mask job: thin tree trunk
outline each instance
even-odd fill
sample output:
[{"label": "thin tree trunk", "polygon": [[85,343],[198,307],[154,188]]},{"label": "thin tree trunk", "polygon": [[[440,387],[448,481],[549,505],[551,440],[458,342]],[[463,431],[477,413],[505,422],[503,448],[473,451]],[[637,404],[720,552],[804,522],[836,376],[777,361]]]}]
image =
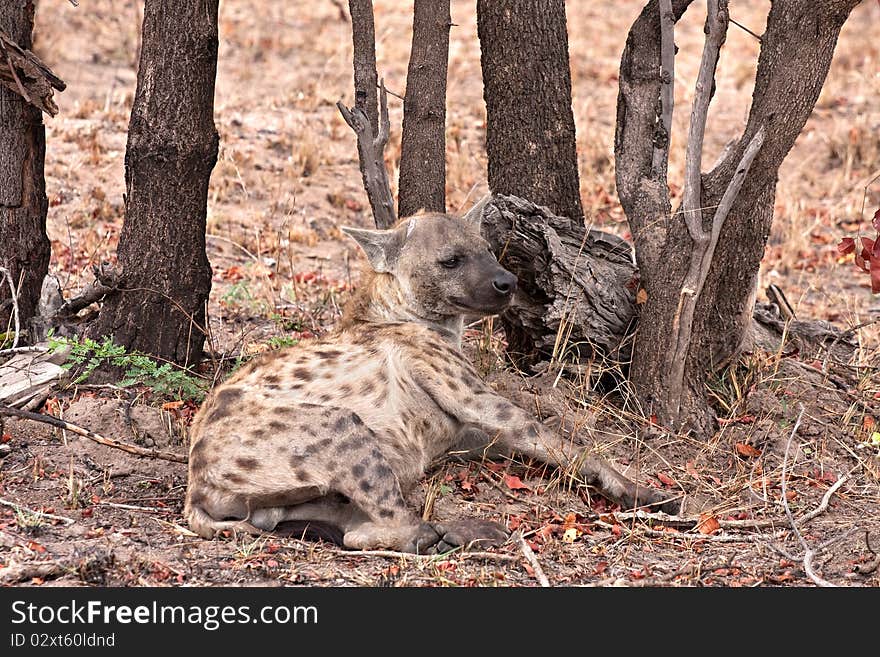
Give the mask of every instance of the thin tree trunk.
[{"label": "thin tree trunk", "polygon": [[369,124],[375,136],[378,132],[378,116],[377,93],[378,80],[375,47],[375,33],[373,7],[372,0],[349,0],[349,9],[352,25],[354,82],[355,92],[355,107],[364,112],[368,118]]},{"label": "thin tree trunk", "polygon": [[[618,119],[625,118],[618,127],[617,160],[622,200],[633,230],[643,286],[647,294],[634,346],[631,379],[645,412],[655,414],[661,423],[707,435],[715,424],[704,392],[708,373],[737,355],[750,320],[758,270],[772,222],[778,170],[810,114],[826,78],[841,27],[858,0],[827,0],[805,3],[794,0],[773,0],[761,48],[752,105],[744,134],[715,169],[703,176],[698,206],[703,208],[703,231],[711,227],[713,212],[741,164],[746,148],[763,126],[766,136],[723,225],[709,272],[696,303],[690,343],[686,356],[683,395],[670,406],[668,395],[675,346],[675,323],[694,244],[681,213],[657,223],[655,229],[645,224],[645,217],[655,216],[644,211],[645,197],[636,200],[635,186],[650,160],[650,142],[639,154],[634,135],[639,122],[631,122],[639,94],[638,61],[644,68],[648,51],[657,52],[657,6],[651,2],[632,28],[622,62]],[[675,14],[686,5],[687,1],[674,2]]]},{"label": "thin tree trunk", "polygon": [[558,215],[582,221],[583,211],[580,196],[574,120],[571,105],[571,84],[564,0],[514,0],[507,2],[492,0],[477,0],[477,14],[487,119],[488,181],[492,193],[519,196],[546,207]]},{"label": "thin tree trunk", "polygon": [[219,138],[213,122],[213,101],[216,72],[218,0],[146,0],[137,88],[131,115],[125,161],[126,183],[126,213],[118,250],[120,269],[119,292],[108,297],[90,333],[97,336],[112,336],[117,343],[184,365],[199,361],[204,341],[205,305],[211,288],[211,268],[205,252],[206,210],[209,178],[217,157]]},{"label": "thin tree trunk", "polygon": [[398,216],[407,217],[421,209],[445,213],[445,187],[446,177],[445,154],[445,127],[449,32],[451,25],[450,0],[414,0],[413,35],[405,95],[398,195]]},{"label": "thin tree trunk", "polygon": [[[46,232],[47,201],[44,174],[45,146],[45,131],[40,110],[27,102],[14,91],[0,84],[0,265],[8,269],[18,292],[17,299],[20,326],[24,329],[36,313],[43,279],[48,272],[50,245]],[[0,28],[23,49],[31,49],[33,22],[35,6],[31,0],[3,0],[0,4]],[[8,286],[4,280],[0,290],[0,333],[5,332],[11,318],[13,306]]]}]

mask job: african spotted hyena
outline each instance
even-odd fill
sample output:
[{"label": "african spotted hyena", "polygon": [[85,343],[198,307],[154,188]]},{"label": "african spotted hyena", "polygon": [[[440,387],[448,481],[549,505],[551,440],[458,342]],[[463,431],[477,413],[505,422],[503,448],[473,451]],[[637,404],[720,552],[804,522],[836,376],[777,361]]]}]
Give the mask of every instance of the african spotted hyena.
[{"label": "african spotted hyena", "polygon": [[474,519],[443,523],[422,521],[405,503],[403,494],[421,478],[435,459],[462,444],[489,446],[564,467],[574,466],[586,482],[625,507],[663,502],[657,490],[640,487],[535,419],[486,385],[460,350],[464,317],[497,314],[511,302],[517,278],[499,265],[473,221],[442,214],[424,214],[402,221],[391,230],[343,229],[361,246],[373,270],[351,300],[339,330],[333,335],[262,356],[241,369],[209,397],[193,423],[185,514],[191,528],[206,539],[225,529],[255,533],[284,529],[279,524],[294,521],[335,526],[347,548],[387,548],[413,552],[441,551],[475,542],[490,546],[505,540],[506,530],[496,523]]}]

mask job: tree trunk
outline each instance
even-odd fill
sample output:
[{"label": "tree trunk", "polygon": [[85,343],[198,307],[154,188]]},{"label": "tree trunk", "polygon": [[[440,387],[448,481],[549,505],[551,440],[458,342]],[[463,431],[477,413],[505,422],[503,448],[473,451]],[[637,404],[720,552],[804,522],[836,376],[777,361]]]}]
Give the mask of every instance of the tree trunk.
[{"label": "tree trunk", "polygon": [[446,98],[449,34],[451,24],[450,0],[414,0],[413,35],[405,95],[398,195],[398,217],[410,216],[422,208],[428,211],[445,212],[445,187],[446,177],[445,154],[445,132]]},{"label": "tree trunk", "polygon": [[477,0],[477,14],[487,119],[488,181],[493,193],[519,196],[550,209],[554,214],[583,221],[583,210],[580,196],[574,120],[571,105],[571,84],[564,0],[516,0],[509,2]]},{"label": "tree trunk", "polygon": [[[660,422],[676,429],[689,429],[705,437],[715,426],[705,393],[705,383],[711,370],[737,356],[750,320],[758,270],[772,222],[778,170],[808,118],[823,86],[841,27],[858,0],[827,0],[805,3],[794,0],[773,0],[761,48],[752,105],[743,135],[714,170],[702,176],[699,204],[703,211],[703,230],[710,228],[713,214],[742,160],[746,147],[763,126],[767,136],[723,225],[709,272],[696,302],[691,339],[685,361],[684,391],[679,401],[671,403],[668,397],[675,345],[675,328],[694,243],[680,213],[649,226],[645,221],[663,215],[659,189],[638,195],[636,184],[647,179],[651,145],[646,125],[654,119],[645,102],[656,102],[656,90],[638,74],[658,65],[658,15],[656,2],[651,2],[634,24],[622,59],[616,152],[621,199],[636,240],[636,253],[647,298],[634,345],[631,379],[645,412],[656,414]],[[672,4],[677,17],[689,2],[682,0]]]},{"label": "tree trunk", "polygon": [[[18,287],[17,300],[20,326],[24,329],[36,314],[43,279],[48,272],[50,245],[46,232],[47,201],[44,174],[45,144],[45,131],[40,110],[30,104],[17,93],[0,84],[0,265],[9,270],[14,285]],[[31,0],[4,0],[0,5],[0,28],[23,49],[30,49],[35,6]],[[5,332],[12,319],[13,305],[7,281],[0,281],[0,333]]]},{"label": "tree trunk", "polygon": [[120,270],[119,292],[108,297],[90,333],[95,336],[113,336],[116,343],[181,364],[193,364],[200,359],[204,342],[205,308],[211,286],[211,269],[205,251],[206,211],[209,179],[217,157],[219,137],[213,122],[213,100],[216,71],[218,0],[146,0],[136,94],[131,115],[125,160],[126,212],[118,249]]},{"label": "tree trunk", "polygon": [[375,32],[372,0],[349,0],[349,11],[352,23],[353,61],[355,96],[355,106],[366,114],[374,136],[378,131],[378,116],[377,93],[378,80],[375,47]]}]

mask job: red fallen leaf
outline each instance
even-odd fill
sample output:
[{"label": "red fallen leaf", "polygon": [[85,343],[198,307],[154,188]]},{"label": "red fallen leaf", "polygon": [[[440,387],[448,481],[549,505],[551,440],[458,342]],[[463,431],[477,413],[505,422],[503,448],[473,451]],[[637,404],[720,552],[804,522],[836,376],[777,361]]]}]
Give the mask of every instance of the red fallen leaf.
[{"label": "red fallen leaf", "polygon": [[622,532],[620,526],[618,525],[613,525],[611,528],[611,532],[616,536],[620,536]]},{"label": "red fallen leaf", "polygon": [[[879,233],[880,231],[880,209],[875,211],[873,216],[872,225]],[[880,3],[880,0],[877,1]]]},{"label": "red fallen leaf", "polygon": [[45,580],[44,579],[44,578],[39,577],[36,577],[32,578],[31,583],[36,586],[39,586],[43,584]]},{"label": "red fallen leaf", "polygon": [[506,473],[503,477],[504,482],[507,487],[512,490],[530,490],[528,486],[524,484],[518,476],[507,474]]},{"label": "red fallen leaf", "polygon": [[662,472],[658,472],[656,475],[657,479],[667,486],[673,487],[677,487],[677,482],[666,474]]},{"label": "red fallen leaf", "polygon": [[26,545],[29,550],[39,553],[46,553],[46,548],[34,541],[29,541]]},{"label": "red fallen leaf", "polygon": [[240,280],[245,277],[240,266],[235,265],[230,267],[225,270],[220,274],[222,279],[228,281],[236,281]]},{"label": "red fallen leaf", "polygon": [[500,462],[486,462],[483,466],[493,472],[499,472],[506,467],[504,463]]},{"label": "red fallen leaf", "polygon": [[510,531],[514,531],[519,528],[523,520],[521,516],[511,516],[508,522],[508,528]]},{"label": "red fallen leaf", "polygon": [[796,580],[794,576],[789,570],[783,573],[778,575],[771,575],[767,578],[776,583],[782,583]]},{"label": "red fallen leaf", "polygon": [[649,418],[649,422],[653,425],[657,425],[658,423],[658,419],[656,414],[652,413]]},{"label": "red fallen leaf", "polygon": [[565,517],[563,524],[563,532],[576,527],[577,523],[577,514],[573,513],[568,513]]},{"label": "red fallen leaf", "polygon": [[446,571],[448,572],[455,571],[458,565],[452,561],[446,560],[436,564],[436,568],[441,571]]},{"label": "red fallen leaf", "polygon": [[274,542],[269,542],[265,547],[265,551],[270,554],[277,552],[280,548],[279,544]]},{"label": "red fallen leaf", "polygon": [[350,210],[355,211],[361,211],[363,208],[362,204],[352,199],[346,199],[344,203],[345,207]]},{"label": "red fallen leaf", "polygon": [[608,566],[608,561],[601,561],[596,564],[593,574],[596,575],[600,575],[604,573]]},{"label": "red fallen leaf", "polygon": [[279,565],[278,561],[274,559],[270,559],[266,561],[266,566],[270,568],[277,568]]},{"label": "red fallen leaf", "polygon": [[706,514],[701,514],[697,529],[701,533],[705,535],[709,535],[720,529],[720,524],[714,516]]},{"label": "red fallen leaf", "polygon": [[468,491],[472,491],[474,487],[472,482],[467,478],[465,478],[460,481],[460,486],[463,490]]},{"label": "red fallen leaf", "polygon": [[696,467],[693,461],[686,461],[686,472],[695,478],[699,476],[699,472]]},{"label": "red fallen leaf", "polygon": [[755,457],[761,455],[761,451],[753,446],[746,443],[736,443],[735,446],[736,450],[740,455],[748,457]]},{"label": "red fallen leaf", "polygon": [[93,509],[92,507],[88,507],[81,510],[81,516],[85,518],[92,517],[93,515]]},{"label": "red fallen leaf", "polygon": [[837,246],[838,251],[843,255],[855,252],[855,239],[850,237],[846,237],[841,239]]},{"label": "red fallen leaf", "polygon": [[180,408],[186,403],[182,400],[177,400],[175,401],[167,402],[162,404],[162,410],[175,410]]},{"label": "red fallen leaf", "polygon": [[96,494],[91,495],[91,500],[92,504],[99,504],[101,500],[101,498]]},{"label": "red fallen leaf", "polygon": [[0,443],[7,443],[11,441],[12,440],[12,436],[10,433],[6,432],[7,433],[3,433],[0,437]]}]

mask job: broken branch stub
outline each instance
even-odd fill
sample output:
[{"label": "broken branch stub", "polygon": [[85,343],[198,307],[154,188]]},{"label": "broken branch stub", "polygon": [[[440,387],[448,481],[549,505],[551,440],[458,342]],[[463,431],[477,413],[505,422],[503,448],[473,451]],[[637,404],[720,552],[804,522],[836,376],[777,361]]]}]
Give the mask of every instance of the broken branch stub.
[{"label": "broken branch stub", "polygon": [[384,151],[390,132],[390,123],[387,104],[387,94],[384,83],[380,83],[380,114],[378,131],[374,132],[373,128],[365,112],[358,107],[348,108],[340,101],[336,104],[343,118],[356,135],[360,169],[362,174],[364,187],[368,197],[376,226],[381,229],[390,228],[396,221],[393,198],[391,193],[387,170],[384,160]]},{"label": "broken branch stub", "polygon": [[7,34],[0,30],[0,83],[18,94],[33,106],[52,116],[57,114],[58,108],[53,99],[54,90],[63,91],[67,85],[30,51],[22,48],[11,39]]}]

